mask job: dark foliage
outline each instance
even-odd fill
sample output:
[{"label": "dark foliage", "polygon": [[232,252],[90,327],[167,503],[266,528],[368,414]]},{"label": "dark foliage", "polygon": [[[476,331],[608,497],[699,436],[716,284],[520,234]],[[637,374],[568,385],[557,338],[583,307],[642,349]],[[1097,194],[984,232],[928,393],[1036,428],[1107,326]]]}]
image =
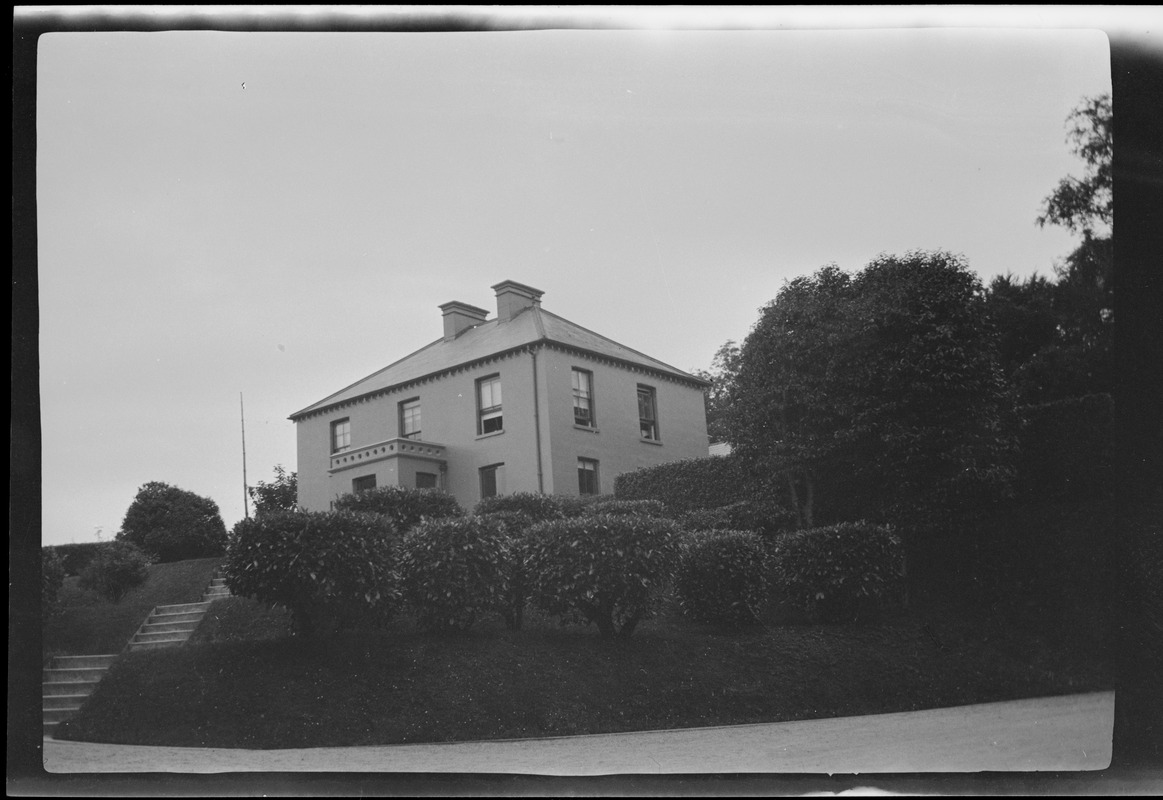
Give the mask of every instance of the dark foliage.
[{"label": "dark foliage", "polygon": [[463,516],[464,511],[452,495],[433,489],[417,489],[398,486],[384,486],[352,494],[342,495],[335,500],[334,510],[361,513],[381,514],[389,518],[397,530],[404,532],[424,520],[449,518]]},{"label": "dark foliage", "polygon": [[288,473],[281,465],[274,466],[275,480],[269,483],[260,480],[256,485],[247,489],[249,495],[253,503],[256,517],[279,511],[294,511],[297,507],[297,473],[293,472]]},{"label": "dark foliage", "polygon": [[116,541],[102,544],[97,555],[90,562],[80,574],[79,587],[85,590],[91,590],[110,602],[117,603],[132,589],[144,584],[149,575],[149,567],[151,560],[145,552],[131,542]]},{"label": "dark foliage", "polygon": [[228,536],[217,505],[213,500],[161,482],[150,482],[141,487],[125,515],[117,540],[134,544],[161,563],[221,555],[225,550]]},{"label": "dark foliage", "polygon": [[733,456],[680,460],[621,474],[615,478],[615,497],[620,500],[658,500],[674,513],[721,507],[732,503],[750,499],[754,491],[755,480],[742,461]]},{"label": "dark foliage", "polygon": [[77,576],[98,554],[103,544],[102,542],[90,542],[86,543],[57,545],[52,548],[61,559],[63,567],[67,576]]},{"label": "dark foliage", "polygon": [[720,507],[690,511],[681,517],[681,524],[689,530],[742,531],[751,531],[758,532],[769,538],[779,533],[795,528],[797,523],[796,514],[770,499],[742,500]]},{"label": "dark foliage", "polygon": [[558,496],[527,492],[520,492],[510,494],[498,495],[482,499],[475,507],[474,513],[478,515],[490,515],[500,512],[519,512],[527,515],[532,521],[539,522],[563,517],[562,505]]},{"label": "dark foliage", "polygon": [[1023,422],[1020,438],[1019,486],[1023,495],[1030,498],[1049,499],[1068,496],[1073,499],[1107,496],[1113,491],[1113,401],[1109,395],[1103,394],[1062,400],[1050,403],[1020,408],[1018,412]]},{"label": "dark foliage", "polygon": [[681,609],[685,615],[697,621],[730,625],[747,625],[759,622],[762,608],[768,599],[768,555],[763,539],[754,532],[724,530],[692,535],[684,544],[675,579],[675,590]]},{"label": "dark foliage", "polygon": [[58,597],[66,575],[63,560],[54,547],[42,547],[41,551],[42,619],[48,619],[55,615],[59,609]]}]

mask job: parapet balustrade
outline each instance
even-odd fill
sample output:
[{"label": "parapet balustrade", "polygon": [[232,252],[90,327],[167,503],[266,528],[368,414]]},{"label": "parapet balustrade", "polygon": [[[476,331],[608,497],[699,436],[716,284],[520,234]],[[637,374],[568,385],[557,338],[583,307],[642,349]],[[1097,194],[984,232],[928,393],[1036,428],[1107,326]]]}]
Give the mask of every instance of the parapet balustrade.
[{"label": "parapet balustrade", "polygon": [[442,462],[446,456],[446,447],[440,444],[398,437],[333,454],[330,459],[330,471],[334,472],[393,457],[410,457]]}]

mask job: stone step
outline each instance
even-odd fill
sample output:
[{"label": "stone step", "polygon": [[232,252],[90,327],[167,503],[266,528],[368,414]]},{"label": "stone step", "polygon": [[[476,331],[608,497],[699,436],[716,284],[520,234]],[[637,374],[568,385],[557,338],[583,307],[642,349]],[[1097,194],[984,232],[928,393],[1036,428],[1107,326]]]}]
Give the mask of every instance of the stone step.
[{"label": "stone step", "polygon": [[191,632],[197,627],[198,621],[193,619],[192,621],[156,622],[147,622],[139,629],[138,633],[184,632]]},{"label": "stone step", "polygon": [[47,694],[42,697],[42,710],[55,709],[65,709],[78,710],[90,694]]},{"label": "stone step", "polygon": [[223,577],[215,577],[211,580],[210,587],[226,587],[226,579]]},{"label": "stone step", "polygon": [[52,664],[52,668],[109,668],[117,658],[116,654],[110,655],[89,655],[67,656],[56,656]]},{"label": "stone step", "polygon": [[135,644],[143,643],[164,642],[171,642],[178,643],[186,641],[193,632],[193,628],[177,631],[143,632],[139,631],[133,638],[131,642]]},{"label": "stone step", "polygon": [[43,683],[77,682],[84,681],[100,681],[106,672],[105,668],[50,669],[43,669]]},{"label": "stone step", "polygon": [[[187,622],[195,624],[201,620],[205,613],[205,609],[192,612],[161,614],[153,614],[147,619],[146,624],[183,623]],[[208,608],[210,604],[206,602],[205,606]]]},{"label": "stone step", "polygon": [[132,641],[128,644],[127,649],[132,652],[162,649],[180,646],[185,640],[179,641],[148,641],[146,642]]},{"label": "stone step", "polygon": [[54,709],[46,708],[43,711],[43,723],[58,723],[69,718],[79,710],[80,704],[73,708],[58,708]]},{"label": "stone step", "polygon": [[43,696],[46,697],[58,695],[71,696],[86,696],[92,693],[98,684],[98,681],[72,682],[62,682],[42,683]]},{"label": "stone step", "polygon": [[169,605],[163,605],[155,607],[154,612],[155,615],[162,615],[197,612],[203,612],[209,609],[209,603],[202,601],[203,602]]}]

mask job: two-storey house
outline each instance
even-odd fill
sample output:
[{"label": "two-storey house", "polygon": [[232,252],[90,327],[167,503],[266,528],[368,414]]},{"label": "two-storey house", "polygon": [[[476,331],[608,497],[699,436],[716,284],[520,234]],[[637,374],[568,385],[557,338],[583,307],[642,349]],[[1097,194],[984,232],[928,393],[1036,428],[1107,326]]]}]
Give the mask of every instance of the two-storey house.
[{"label": "two-storey house", "polygon": [[488,320],[488,311],[457,301],[442,304],[443,336],[425,347],[291,416],[297,430],[299,505],[309,510],[326,510],[338,495],[386,485],[443,489],[469,509],[484,497],[518,491],[585,495],[611,492],[617,474],[669,461],[708,455],[703,391],[707,382],[541,309],[541,291],[509,280],[495,285],[497,316]]}]

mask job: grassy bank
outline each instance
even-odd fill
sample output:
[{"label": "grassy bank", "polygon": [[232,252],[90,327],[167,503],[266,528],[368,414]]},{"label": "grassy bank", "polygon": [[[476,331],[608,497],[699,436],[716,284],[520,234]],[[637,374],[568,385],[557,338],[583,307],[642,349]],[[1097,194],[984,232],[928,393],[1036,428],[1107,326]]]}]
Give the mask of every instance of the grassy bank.
[{"label": "grassy bank", "polygon": [[1081,662],[1028,634],[987,619],[970,620],[937,610],[912,611],[876,624],[827,626],[789,625],[726,633],[677,619],[672,612],[646,624],[629,640],[604,641],[589,628],[563,627],[534,615],[525,631],[513,632],[491,621],[459,635],[428,635],[403,622],[388,631],[308,642],[283,637],[286,619],[257,605],[238,599],[218,603],[215,621],[198,633],[202,643],[175,650],[129,655],[116,665],[82,713],[57,732],[59,737],[121,743],[258,748],[361,745],[546,736],[777,721],[899,711],[1109,688],[1110,676],[1102,661]]},{"label": "grassy bank", "polygon": [[199,602],[216,569],[224,560],[220,557],[151,565],[147,582],[131,591],[118,603],[110,603],[92,592],[79,589],[77,577],[67,578],[60,592],[60,612],[44,625],[43,649],[45,657],[53,655],[110,654],[120,652],[155,606]]}]

